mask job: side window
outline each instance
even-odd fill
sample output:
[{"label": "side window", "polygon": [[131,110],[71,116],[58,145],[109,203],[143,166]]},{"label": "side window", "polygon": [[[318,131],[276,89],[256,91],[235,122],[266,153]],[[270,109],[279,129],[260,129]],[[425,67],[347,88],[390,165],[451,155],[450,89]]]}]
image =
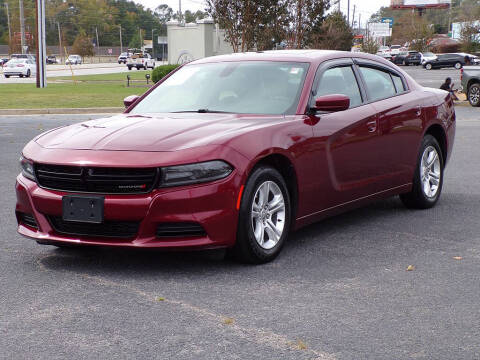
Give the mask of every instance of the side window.
[{"label": "side window", "polygon": [[315,93],[316,97],[333,94],[342,94],[348,96],[350,99],[350,107],[354,107],[359,105],[362,103],[362,99],[359,87],[351,66],[345,66],[343,67],[337,67],[326,70],[322,75]]},{"label": "side window", "polygon": [[391,74],[393,80],[397,93],[401,93],[405,91],[406,91],[405,87],[400,76],[393,74]]},{"label": "side window", "polygon": [[364,79],[369,96],[371,101],[374,101],[393,96],[396,94],[396,91],[389,72],[367,67],[360,67],[360,71]]}]

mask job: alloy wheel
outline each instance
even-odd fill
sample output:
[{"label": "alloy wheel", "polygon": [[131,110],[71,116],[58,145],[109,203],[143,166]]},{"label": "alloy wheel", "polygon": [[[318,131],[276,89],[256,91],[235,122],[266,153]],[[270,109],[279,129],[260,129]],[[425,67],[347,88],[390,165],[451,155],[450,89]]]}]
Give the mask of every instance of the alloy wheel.
[{"label": "alloy wheel", "polygon": [[279,186],[274,181],[265,181],[259,185],[254,195],[251,210],[251,221],[255,239],[260,247],[264,249],[271,249],[277,245],[281,238],[284,230],[285,224],[286,208],[284,196]]},{"label": "alloy wheel", "polygon": [[470,103],[475,106],[480,103],[480,86],[471,86],[468,93]]},{"label": "alloy wheel", "polygon": [[422,186],[422,189],[426,197],[430,198],[434,198],[438,191],[441,179],[441,165],[440,158],[435,147],[429,145],[424,151],[421,159],[420,170],[420,174]]}]

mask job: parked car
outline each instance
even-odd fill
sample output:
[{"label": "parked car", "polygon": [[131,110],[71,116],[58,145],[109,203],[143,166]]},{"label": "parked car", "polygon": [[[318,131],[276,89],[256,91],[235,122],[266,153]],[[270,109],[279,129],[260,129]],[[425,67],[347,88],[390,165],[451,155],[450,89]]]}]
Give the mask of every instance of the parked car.
[{"label": "parked car", "polygon": [[28,58],[17,58],[9,60],[3,68],[3,71],[5,78],[9,78],[10,76],[29,77],[36,74],[36,63],[32,60]]},{"label": "parked car", "polygon": [[82,245],[140,248],[202,249],[226,248],[242,261],[257,263],[269,262],[278,255],[292,230],[378,199],[399,195],[406,207],[423,209],[433,207],[439,199],[444,181],[444,169],[451,155],[455,130],[455,113],[451,95],[443,90],[424,88],[394,64],[369,54],[308,50],[300,51],[270,51],[209,57],[186,64],[173,71],[144,95],[126,97],[126,113],[109,118],[90,120],[50,130],[36,137],[24,147],[20,160],[21,170],[16,182],[18,232],[41,243],[59,246]]},{"label": "parked car", "polygon": [[36,56],[32,54],[20,54],[16,53],[18,54],[13,54],[9,57],[12,59],[29,59],[33,61],[34,63],[36,60]]},{"label": "parked car", "polygon": [[380,51],[375,54],[383,58],[388,61],[393,61],[393,58],[390,53],[386,52],[380,52]]},{"label": "parked car", "polygon": [[5,58],[0,58],[0,66],[4,67],[3,66],[11,59]]},{"label": "parked car", "polygon": [[420,65],[421,61],[421,54],[417,51],[401,51],[396,55],[392,57],[392,61],[396,64],[401,65],[405,65],[407,66],[412,64],[415,65]]},{"label": "parked car", "polygon": [[398,55],[401,51],[402,46],[400,45],[391,45],[390,50],[391,55],[393,56]]},{"label": "parked car", "polygon": [[461,84],[469,102],[473,107],[480,107],[480,66],[465,66],[461,71]]},{"label": "parked car", "polygon": [[390,47],[388,46],[380,46],[378,51],[377,54],[386,54],[386,53],[390,54]]},{"label": "parked car", "polygon": [[155,60],[147,53],[136,53],[127,58],[127,64],[128,70],[132,70],[132,68],[136,68],[138,70],[143,69],[147,70],[149,68],[154,69],[155,67]]},{"label": "parked car", "polygon": [[123,52],[119,55],[118,60],[118,64],[125,63],[123,64],[127,64],[127,60],[129,55],[129,53],[125,52]]},{"label": "parked car", "polygon": [[457,69],[461,69],[465,65],[465,61],[464,56],[457,54],[438,54],[436,59],[427,61],[423,64],[423,67],[428,70],[435,69],[453,67]]},{"label": "parked car", "polygon": [[65,63],[67,64],[65,65],[77,65],[82,64],[82,59],[80,55],[69,55]]},{"label": "parked car", "polygon": [[56,57],[57,56],[52,55],[51,56],[47,56],[46,63],[49,64],[55,64],[59,63],[59,62]]},{"label": "parked car", "polygon": [[437,55],[431,52],[424,52],[422,53],[421,54],[421,65],[424,65],[426,62],[435,60],[437,59]]}]

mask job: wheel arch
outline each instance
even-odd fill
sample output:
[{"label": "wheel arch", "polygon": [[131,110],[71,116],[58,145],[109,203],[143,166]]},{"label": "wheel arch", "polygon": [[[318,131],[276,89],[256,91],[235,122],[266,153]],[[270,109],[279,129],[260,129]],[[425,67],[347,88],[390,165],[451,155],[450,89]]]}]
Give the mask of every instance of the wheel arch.
[{"label": "wheel arch", "polygon": [[248,176],[257,168],[265,165],[270,166],[278,171],[282,176],[287,186],[289,193],[291,205],[291,228],[294,228],[294,224],[297,212],[298,206],[298,185],[297,174],[294,166],[291,160],[286,156],[282,154],[278,153],[271,153],[257,160],[257,161],[252,167],[248,174]]},{"label": "wheel arch", "polygon": [[472,85],[477,83],[480,84],[480,79],[476,78],[473,78],[469,80],[467,84],[467,92],[469,89],[471,85],[472,87]]},{"label": "wheel arch", "polygon": [[437,141],[439,143],[444,161],[445,164],[447,160],[448,151],[447,138],[445,131],[441,125],[437,124],[433,124],[426,130],[425,135],[430,135],[434,137]]}]

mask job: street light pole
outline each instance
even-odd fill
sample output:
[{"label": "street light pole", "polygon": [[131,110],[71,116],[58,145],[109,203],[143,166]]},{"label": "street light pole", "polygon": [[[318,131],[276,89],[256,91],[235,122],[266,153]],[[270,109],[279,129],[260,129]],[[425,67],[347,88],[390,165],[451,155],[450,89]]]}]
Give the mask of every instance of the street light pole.
[{"label": "street light pole", "polygon": [[123,48],[122,33],[122,28],[120,24],[119,29],[120,39],[120,43],[121,53],[123,53]]},{"label": "street light pole", "polygon": [[47,86],[46,79],[46,46],[45,5],[45,0],[36,0],[36,10],[37,14],[36,19],[36,35],[37,40],[36,55],[36,84],[37,88],[43,88]]}]

